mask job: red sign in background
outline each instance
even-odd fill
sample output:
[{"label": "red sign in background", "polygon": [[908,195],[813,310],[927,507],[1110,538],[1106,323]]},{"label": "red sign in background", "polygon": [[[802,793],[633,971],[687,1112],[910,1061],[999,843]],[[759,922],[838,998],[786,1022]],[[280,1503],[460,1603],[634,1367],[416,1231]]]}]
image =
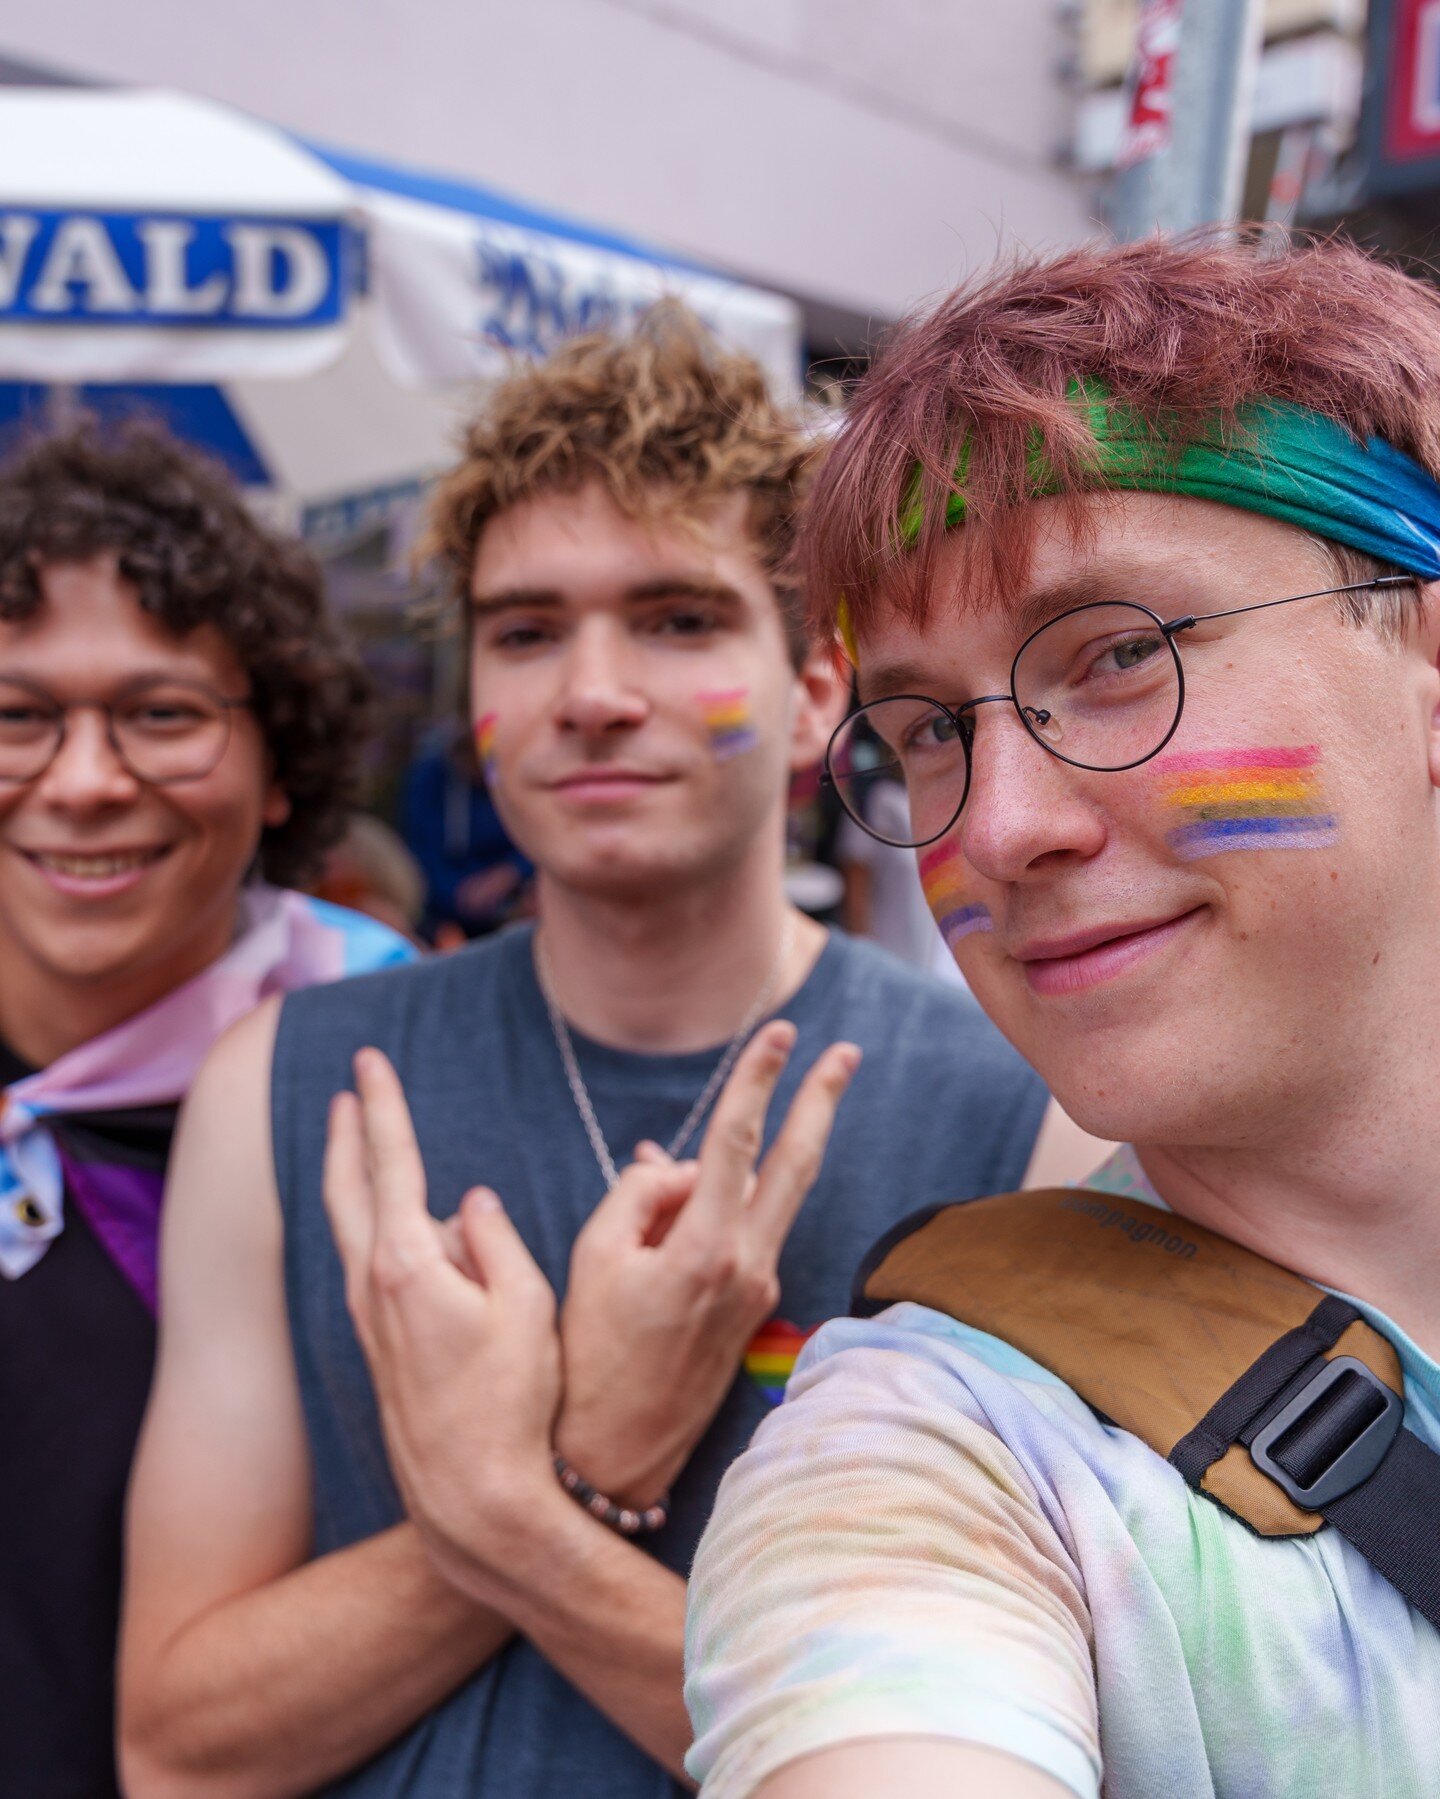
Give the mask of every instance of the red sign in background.
[{"label": "red sign in background", "polygon": [[1168,148],[1172,133],[1174,73],[1183,0],[1142,0],[1136,31],[1136,38],[1126,82],[1127,113],[1117,166],[1123,170]]},{"label": "red sign in background", "polygon": [[1393,0],[1385,82],[1383,148],[1387,161],[1402,162],[1440,155],[1440,0]]}]

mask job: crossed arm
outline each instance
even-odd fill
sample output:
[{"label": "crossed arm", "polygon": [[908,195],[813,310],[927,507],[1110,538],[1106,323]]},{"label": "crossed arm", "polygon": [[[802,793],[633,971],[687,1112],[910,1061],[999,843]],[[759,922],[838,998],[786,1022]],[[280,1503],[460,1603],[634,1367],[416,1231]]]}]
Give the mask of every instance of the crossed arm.
[{"label": "crossed arm", "polygon": [[[219,1044],[188,1102],[175,1150],[163,1248],[165,1324],[157,1379],[132,1487],[121,1674],[121,1757],[126,1790],[138,1799],[256,1799],[307,1792],[375,1754],[473,1673],[518,1630],[655,1758],[677,1772],[690,1735],[681,1700],[684,1582],[585,1514],[556,1484],[550,1465],[552,1439],[599,1485],[642,1502],[656,1495],[682,1467],[729,1385],[745,1340],[773,1309],[777,1253],[813,1177],[856,1056],[842,1045],[815,1064],[758,1178],[753,1172],[766,1104],[789,1050],[788,1027],[771,1027],[742,1058],[719,1106],[700,1167],[651,1155],[596,1214],[576,1246],[563,1331],[577,1373],[561,1410],[561,1351],[551,1292],[493,1196],[471,1196],[458,1218],[438,1227],[425,1209],[423,1177],[398,1082],[381,1057],[360,1057],[355,1096],[337,1104],[325,1185],[353,1314],[372,1366],[393,1465],[411,1520],[351,1547],[310,1561],[310,1473],[283,1298],[280,1219],[269,1150],[268,1079],[277,1010],[267,1006]],[[514,1404],[479,1421],[475,1391],[505,1392]],[[650,1394],[632,1376],[646,1365],[666,1374]]]},{"label": "crossed arm", "polygon": [[[681,1700],[684,1582],[588,1516],[559,1489],[550,1467],[552,1441],[601,1488],[638,1505],[653,1500],[683,1466],[724,1395],[749,1335],[774,1309],[778,1252],[817,1169],[855,1054],[840,1045],[816,1063],[758,1177],[754,1171],[767,1102],[789,1049],[788,1026],[770,1026],[745,1053],[722,1097],[698,1167],[649,1154],[591,1219],[576,1245],[560,1334],[551,1293],[493,1196],[472,1195],[457,1218],[437,1227],[425,1208],[423,1175],[398,1082],[381,1058],[361,1058],[357,1088],[334,1113],[326,1196],[408,1521],[312,1561],[310,1471],[283,1296],[281,1223],[270,1152],[268,1086],[278,1004],[267,1004],[219,1043],[188,1102],[174,1151],[163,1248],[164,1321],[158,1373],[132,1487],[120,1687],[121,1770],[132,1799],[261,1799],[308,1792],[376,1754],[471,1675],[518,1630],[654,1758],[677,1772],[690,1735]],[[866,1771],[892,1744],[841,1750],[827,1795],[868,1794],[893,1784]],[[777,1774],[765,1799],[804,1799],[828,1755]],[[921,1745],[950,1794],[964,1791],[963,1745]],[[504,1392],[515,1402],[501,1416],[468,1403],[475,1391]],[[1010,1793],[981,1752],[974,1791]],[[1045,1792],[1015,1763],[1015,1799]],[[653,1390],[634,1377],[637,1368],[657,1371]]]}]

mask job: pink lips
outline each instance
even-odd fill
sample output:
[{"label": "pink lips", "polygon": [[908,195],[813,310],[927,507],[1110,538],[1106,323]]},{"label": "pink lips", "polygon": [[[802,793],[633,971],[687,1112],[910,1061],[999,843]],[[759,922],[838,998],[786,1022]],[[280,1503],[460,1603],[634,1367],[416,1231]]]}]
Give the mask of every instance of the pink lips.
[{"label": "pink lips", "polygon": [[1095,986],[1128,971],[1172,942],[1198,916],[1195,910],[1157,923],[1119,930],[1109,927],[1050,942],[1030,945],[1017,955],[1033,992],[1046,997],[1062,996]]},{"label": "pink lips", "polygon": [[663,777],[638,771],[619,768],[596,767],[577,772],[552,784],[554,790],[568,799],[586,804],[609,804],[630,799],[661,784]]}]

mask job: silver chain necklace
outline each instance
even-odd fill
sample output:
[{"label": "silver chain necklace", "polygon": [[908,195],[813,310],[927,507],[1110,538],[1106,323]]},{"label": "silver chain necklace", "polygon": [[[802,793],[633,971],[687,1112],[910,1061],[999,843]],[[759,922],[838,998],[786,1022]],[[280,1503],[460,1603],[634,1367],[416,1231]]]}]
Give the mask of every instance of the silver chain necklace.
[{"label": "silver chain necklace", "polygon": [[[762,987],[666,1150],[672,1158],[677,1157],[691,1138],[750,1036],[767,1009],[787,963],[794,939],[794,915],[787,910],[778,953]],[[574,1102],[609,1192],[620,1178],[580,1070],[569,1028],[555,1000],[539,935],[534,940],[534,957],[537,979]]]}]

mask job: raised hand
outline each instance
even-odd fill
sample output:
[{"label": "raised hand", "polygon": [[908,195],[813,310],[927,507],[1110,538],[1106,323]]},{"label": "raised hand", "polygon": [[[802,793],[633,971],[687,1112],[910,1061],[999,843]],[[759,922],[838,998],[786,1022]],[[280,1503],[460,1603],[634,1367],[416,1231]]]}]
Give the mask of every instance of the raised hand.
[{"label": "raised hand", "polygon": [[552,1429],[560,1396],[561,1366],[554,1294],[493,1192],[480,1186],[467,1193],[455,1218],[440,1224],[427,1210],[424,1170],[401,1083],[382,1053],[367,1048],[355,1057],[356,1093],[340,1093],[332,1103],[323,1180],[324,1200],[345,1273],[347,1304],[371,1372],[393,1470],[409,1513],[443,1568],[473,1540],[490,1489],[502,1495],[549,1471]]},{"label": "raised hand", "polygon": [[697,1163],[673,1163],[651,1144],[627,1170],[576,1238],[561,1324],[566,1393],[555,1440],[559,1450],[588,1480],[614,1498],[642,1506],[656,1499],[683,1467],[735,1377],[745,1346],[779,1301],[778,1258],[799,1209],[818,1173],[839,1103],[860,1061],[855,1045],[833,1044],[808,1072],[763,1163],[756,1169],[769,1102],[796,1039],[793,1025],[780,1021],[763,1028],[745,1049],[716,1104]]}]

